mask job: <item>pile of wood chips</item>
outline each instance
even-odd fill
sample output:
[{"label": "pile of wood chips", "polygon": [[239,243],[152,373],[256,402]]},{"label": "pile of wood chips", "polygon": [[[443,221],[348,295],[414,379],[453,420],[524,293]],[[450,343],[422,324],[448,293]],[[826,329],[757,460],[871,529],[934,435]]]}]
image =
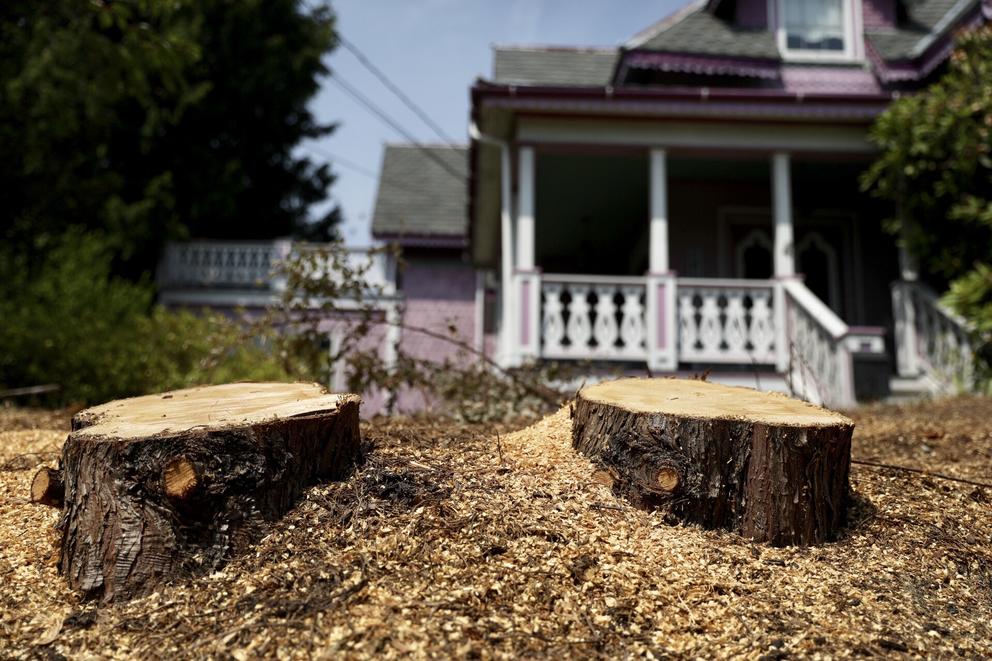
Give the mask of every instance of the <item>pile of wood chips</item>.
[{"label": "pile of wood chips", "polygon": [[[989,657],[992,650],[992,489],[892,469],[855,465],[851,474],[858,501],[841,541],[817,547],[780,549],[755,545],[733,534],[665,525],[659,515],[633,509],[595,479],[591,462],[572,451],[567,409],[519,431],[442,422],[381,420],[364,426],[363,435],[375,445],[367,463],[345,482],[313,487],[293,511],[273,525],[252,554],[234,559],[222,570],[128,603],[99,607],[70,593],[56,571],[57,511],[26,503],[29,481],[39,465],[53,463],[66,433],[67,417],[0,409],[0,657],[76,656],[135,657],[305,657],[341,653],[350,656],[451,655],[480,657],[644,655],[649,658],[736,656],[766,658],[907,653],[911,655]],[[983,482],[992,474],[992,400],[961,398],[933,403],[856,410],[855,459],[917,467]]]}]

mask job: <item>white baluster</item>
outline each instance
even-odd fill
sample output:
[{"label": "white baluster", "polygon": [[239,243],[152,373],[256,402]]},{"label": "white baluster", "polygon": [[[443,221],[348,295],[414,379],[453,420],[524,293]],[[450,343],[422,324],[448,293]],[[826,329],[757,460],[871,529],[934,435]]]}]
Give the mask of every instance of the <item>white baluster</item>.
[{"label": "white baluster", "polygon": [[590,349],[589,345],[592,335],[592,328],[590,320],[590,307],[588,303],[589,285],[570,285],[572,298],[569,308],[569,319],[567,325],[567,336],[571,343],[569,348],[571,353],[580,357],[587,355]]},{"label": "white baluster", "polygon": [[565,327],[563,313],[564,309],[561,301],[562,289],[561,284],[553,283],[545,283],[543,287],[544,291],[544,307],[542,317],[542,346],[545,353],[552,356],[560,355],[565,351],[562,345],[565,335]]},{"label": "white baluster", "polygon": [[775,335],[771,303],[771,296],[769,291],[752,291],[751,321],[749,331],[749,336],[755,361],[761,363],[767,363],[774,361],[774,345]]},{"label": "white baluster", "polygon": [[744,292],[739,290],[725,291],[727,302],[725,309],[724,336],[728,358],[744,363],[750,362],[747,349],[748,331],[745,315],[745,309],[743,303]]},{"label": "white baluster", "polygon": [[642,289],[637,287],[622,287],[624,300],[622,308],[622,315],[620,335],[623,342],[623,353],[637,355],[644,350],[645,330],[644,306],[641,302]]},{"label": "white baluster", "polygon": [[680,334],[679,338],[681,358],[687,360],[696,356],[698,351],[696,345],[698,341],[698,329],[695,317],[696,309],[694,302],[695,295],[692,289],[686,288],[679,291],[679,302],[678,306]]},{"label": "white baluster", "polygon": [[619,336],[619,330],[615,316],[616,306],[613,299],[615,291],[614,286],[597,286],[595,290],[597,295],[596,314],[596,319],[594,327],[594,337],[597,344],[596,353],[608,356],[616,352],[615,344]]},{"label": "white baluster", "polygon": [[705,290],[701,291],[702,303],[700,309],[701,318],[699,326],[699,338],[703,345],[702,352],[708,358],[714,357],[721,353],[720,345],[723,338],[723,331],[720,320],[720,310],[718,304],[719,291],[714,290]]}]

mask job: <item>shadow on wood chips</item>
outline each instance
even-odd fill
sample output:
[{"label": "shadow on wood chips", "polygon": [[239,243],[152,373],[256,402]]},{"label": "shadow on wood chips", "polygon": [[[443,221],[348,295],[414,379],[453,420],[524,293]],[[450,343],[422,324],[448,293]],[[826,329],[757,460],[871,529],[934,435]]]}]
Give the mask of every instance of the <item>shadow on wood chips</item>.
[{"label": "shadow on wood chips", "polygon": [[[102,607],[69,593],[55,569],[56,511],[24,502],[36,466],[54,459],[65,433],[61,419],[0,411],[0,657],[265,658],[452,656],[475,658],[642,656],[646,658],[856,656],[962,656],[976,658],[992,656],[992,494],[988,489],[895,470],[857,465],[851,467],[855,501],[840,541],[815,547],[778,549],[752,543],[733,534],[665,524],[661,513],[636,510],[595,479],[592,463],[572,451],[566,409],[531,425],[480,426],[436,420],[379,420],[363,425],[367,458],[346,481],[313,486],[292,511],[263,531],[252,552],[235,558],[221,571],[175,584],[143,599]],[[857,459],[917,467],[981,481],[992,472],[992,402],[979,397],[900,406],[874,406],[855,411],[854,455]]]}]

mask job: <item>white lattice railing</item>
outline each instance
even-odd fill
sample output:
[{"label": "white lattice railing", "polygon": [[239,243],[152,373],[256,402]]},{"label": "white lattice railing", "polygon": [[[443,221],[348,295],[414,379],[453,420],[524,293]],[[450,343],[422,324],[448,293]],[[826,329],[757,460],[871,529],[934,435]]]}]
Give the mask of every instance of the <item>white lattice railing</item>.
[{"label": "white lattice railing", "polygon": [[273,269],[278,260],[288,253],[289,242],[259,241],[255,242],[215,241],[195,241],[166,244],[158,282],[163,286],[179,286],[264,289],[270,288]]},{"label": "white lattice railing", "polygon": [[897,366],[900,376],[910,377],[927,376],[933,381],[934,390],[940,392],[952,392],[972,389],[974,385],[974,351],[967,322],[957,316],[940,303],[938,297],[926,286],[916,282],[902,281],[893,284],[893,298],[897,355]]},{"label": "white lattice railing", "polygon": [[647,356],[645,341],[646,334],[645,303],[646,284],[644,278],[556,275],[541,275],[541,357],[552,359],[646,360]]},{"label": "white lattice railing", "polygon": [[[294,244],[287,240],[261,241],[203,241],[167,243],[159,271],[159,284],[162,289],[177,289],[181,288],[231,290],[280,290],[284,285],[276,273],[279,262],[295,252],[319,248],[321,244]],[[360,249],[348,249],[347,264],[353,272],[361,273],[364,280],[377,291],[387,295],[393,293],[394,274],[393,263],[388,254]],[[333,272],[320,271],[320,277],[335,277]]]},{"label": "white lattice railing", "polygon": [[679,347],[679,361],[686,362],[729,364],[771,364],[775,362],[776,336],[773,310],[774,286],[773,281],[751,280],[728,280],[679,278],[677,288]]},{"label": "white lattice railing", "polygon": [[787,380],[793,393],[809,401],[829,406],[846,407],[855,404],[853,361],[849,343],[850,329],[838,316],[799,280],[787,280],[782,283],[788,351]]}]

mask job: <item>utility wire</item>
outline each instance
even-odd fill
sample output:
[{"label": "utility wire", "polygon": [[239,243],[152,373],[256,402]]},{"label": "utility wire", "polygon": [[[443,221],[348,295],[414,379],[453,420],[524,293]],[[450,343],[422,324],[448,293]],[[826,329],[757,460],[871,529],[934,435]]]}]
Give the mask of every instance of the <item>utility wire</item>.
[{"label": "utility wire", "polygon": [[[373,171],[352,161],[345,159],[322,148],[312,145],[305,145],[302,148],[326,159],[332,164],[346,167],[357,173],[361,174],[380,183],[387,183],[387,180],[383,179]],[[410,193],[421,194],[425,191],[421,189],[417,189],[403,182],[395,180],[388,180],[390,186],[398,188]]]},{"label": "utility wire", "polygon": [[378,179],[378,175],[370,169],[335,154],[320,147],[313,145],[303,145],[304,149],[312,152],[317,155],[329,160],[333,164],[340,165],[359,173],[374,179]]},{"label": "utility wire", "polygon": [[396,96],[415,114],[444,142],[449,146],[456,147],[455,141],[451,139],[429,115],[388,78],[386,74],[372,63],[352,42],[339,35],[338,42],[354,55],[364,67],[370,71],[380,82]]},{"label": "utility wire", "polygon": [[465,183],[465,176],[454,168],[442,158],[419,142],[412,134],[377,105],[356,88],[332,71],[328,77],[332,81],[348,95],[401,135],[449,174],[461,183]]}]

